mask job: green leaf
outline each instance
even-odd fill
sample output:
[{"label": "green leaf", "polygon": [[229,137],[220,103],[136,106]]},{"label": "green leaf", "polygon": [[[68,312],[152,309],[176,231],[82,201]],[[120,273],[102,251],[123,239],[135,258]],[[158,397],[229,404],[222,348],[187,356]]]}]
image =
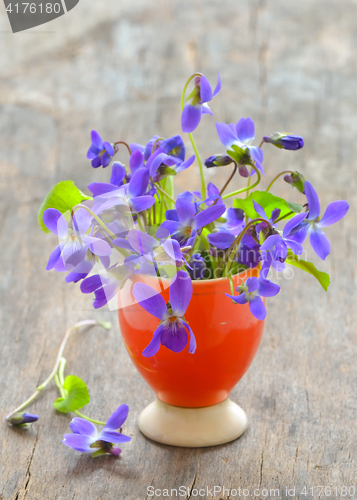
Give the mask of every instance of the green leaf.
[{"label": "green leaf", "polygon": [[314,276],[319,282],[326,292],[330,283],[330,278],[328,274],[324,272],[317,270],[314,264],[310,262],[302,260],[297,256],[288,248],[287,260],[286,258],[286,263],[294,266],[301,269]]},{"label": "green leaf", "polygon": [[72,375],[68,375],[65,379],[63,387],[66,392],[66,397],[64,398],[60,397],[53,403],[54,407],[59,411],[64,413],[68,413],[82,408],[89,403],[90,399],[89,393],[86,384],[78,377]]},{"label": "green leaf", "polygon": [[63,214],[73,209],[73,208],[84,200],[92,199],[88,196],[87,196],[79,190],[71,179],[66,181],[62,181],[55,185],[46,197],[41,206],[38,213],[38,221],[41,228],[46,233],[50,232],[45,225],[43,221],[43,214],[46,209],[50,208],[54,208]]},{"label": "green leaf", "polygon": [[287,204],[290,210],[296,213],[301,213],[303,206],[300,204],[289,202],[287,202]]},{"label": "green leaf", "polygon": [[243,210],[247,216],[253,219],[259,217],[259,215],[256,211],[253,204],[253,200],[263,208],[268,218],[270,218],[274,209],[279,209],[281,210],[279,218],[288,214],[292,211],[298,213],[302,212],[302,205],[288,202],[282,198],[273,195],[264,191],[253,191],[246,199],[240,198],[234,200],[234,208],[239,208]]}]

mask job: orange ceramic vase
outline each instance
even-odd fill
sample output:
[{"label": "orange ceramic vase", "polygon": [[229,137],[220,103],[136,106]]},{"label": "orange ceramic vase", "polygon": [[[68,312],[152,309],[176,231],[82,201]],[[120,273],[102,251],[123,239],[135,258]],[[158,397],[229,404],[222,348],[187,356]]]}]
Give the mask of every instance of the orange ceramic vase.
[{"label": "orange ceramic vase", "polygon": [[[197,348],[195,354],[189,354],[188,346],[180,353],[175,353],[161,345],[157,355],[146,359],[141,353],[152,339],[153,333],[158,326],[159,320],[152,316],[136,303],[132,293],[133,282],[119,294],[119,322],[122,336],[130,356],[135,366],[145,380],[155,392],[159,401],[176,407],[195,408],[207,407],[221,403],[227,399],[231,391],[247,370],[257,352],[263,332],[264,322],[257,320],[251,313],[248,305],[237,305],[224,295],[230,292],[229,280],[225,278],[202,281],[193,281],[193,295],[185,316],[196,338]],[[257,267],[233,277],[234,288],[250,276],[258,276],[259,272]],[[158,288],[158,279],[145,276],[138,276],[137,280]],[[169,280],[163,279],[165,289],[161,294],[167,303],[169,299]],[[133,304],[124,307],[125,303]]]}]

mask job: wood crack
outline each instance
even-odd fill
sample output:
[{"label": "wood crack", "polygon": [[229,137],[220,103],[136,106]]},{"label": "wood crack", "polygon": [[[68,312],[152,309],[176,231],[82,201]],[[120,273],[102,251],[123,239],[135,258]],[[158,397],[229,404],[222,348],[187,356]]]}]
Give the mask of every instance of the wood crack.
[{"label": "wood crack", "polygon": [[192,491],[194,488],[196,481],[197,477],[197,473],[195,473],[191,487],[189,487],[189,493],[187,497],[186,495],[186,499],[189,500],[192,496]]},{"label": "wood crack", "polygon": [[36,447],[38,442],[39,436],[39,428],[38,430],[34,444],[28,463],[26,470],[25,477],[25,481],[24,488],[18,491],[15,496],[13,500],[18,500],[20,495],[20,493],[24,492],[24,494],[23,498],[26,498],[28,491],[29,484],[31,479],[31,467]]}]

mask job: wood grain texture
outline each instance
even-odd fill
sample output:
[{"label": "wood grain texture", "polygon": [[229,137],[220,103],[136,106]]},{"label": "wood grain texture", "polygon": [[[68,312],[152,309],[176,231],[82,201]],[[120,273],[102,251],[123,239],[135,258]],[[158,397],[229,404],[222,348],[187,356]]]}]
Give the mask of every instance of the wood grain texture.
[{"label": "wood grain texture", "polygon": [[[45,27],[54,33],[18,34],[0,33],[1,56],[0,95],[0,240],[1,418],[28,396],[51,370],[64,330],[78,320],[96,317],[114,322],[110,333],[97,328],[76,333],[67,348],[68,370],[88,381],[92,399],[88,412],[104,420],[120,402],[130,404],[130,414],[124,430],[134,436],[117,461],[111,457],[93,460],[61,445],[62,435],[68,431],[69,416],[57,415],[51,407],[57,391],[52,385],[30,409],[42,416],[27,432],[0,425],[0,500],[145,500],[148,486],[163,488],[223,486],[253,490],[257,488],[280,488],[280,498],[285,498],[285,487],[296,488],[295,498],[313,498],[300,493],[304,486],[355,486],[357,437],[356,298],[356,206],[357,108],[356,83],[357,3],[352,0],[302,0],[295,2],[260,0],[205,0],[80,2],[73,11]],[[46,261],[56,241],[39,230],[36,220],[38,206],[54,182],[71,178],[82,188],[90,182],[108,180],[109,172],[92,170],[85,156],[92,127],[109,140],[147,141],[155,132],[167,136],[180,132],[179,98],[183,84],[192,72],[199,69],[214,83],[219,69],[224,87],[212,104],[215,119],[205,116],[195,136],[204,157],[221,150],[213,121],[236,121],[242,116],[252,116],[257,124],[257,137],[282,129],[305,136],[307,146],[297,154],[266,148],[264,185],[284,167],[301,170],[320,192],[323,207],[335,199],[347,199],[352,206],[346,219],[326,231],[333,244],[333,253],[319,268],[331,273],[332,283],[327,295],[313,279],[296,271],[296,279],[282,281],[282,294],[269,302],[269,315],[263,342],[251,367],[230,396],[248,412],[249,428],[239,441],[215,448],[186,450],[151,443],[140,434],[136,421],[141,410],[154,396],[132,366],[121,341],[115,313],[92,310],[90,298],[81,294],[76,285],[65,285],[63,276],[45,271]],[[199,187],[198,172],[193,167],[178,177],[178,189]],[[300,199],[282,181],[277,187],[294,202]],[[208,179],[220,185],[224,182],[221,171],[207,173]],[[0,29],[7,30],[5,11],[1,8]]]}]

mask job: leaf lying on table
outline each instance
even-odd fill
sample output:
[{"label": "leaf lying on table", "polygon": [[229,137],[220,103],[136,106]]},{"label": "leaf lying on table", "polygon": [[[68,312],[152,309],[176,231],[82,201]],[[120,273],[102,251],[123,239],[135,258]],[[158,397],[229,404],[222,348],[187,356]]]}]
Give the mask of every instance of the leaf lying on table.
[{"label": "leaf lying on table", "polygon": [[70,375],[65,378],[63,386],[66,392],[66,397],[64,398],[60,397],[53,403],[54,407],[59,411],[64,413],[68,413],[82,408],[90,402],[90,398],[88,390],[86,384],[78,377]]},{"label": "leaf lying on table", "polygon": [[285,263],[292,265],[305,271],[314,276],[319,282],[326,292],[330,283],[330,278],[328,274],[324,272],[317,270],[314,264],[310,262],[305,261],[297,256],[289,249]]},{"label": "leaf lying on table", "polygon": [[245,199],[239,198],[234,200],[234,208],[242,209],[249,218],[253,219],[259,217],[259,216],[254,207],[253,201],[259,204],[264,210],[269,219],[274,209],[280,209],[281,211],[279,217],[283,217],[291,212],[298,213],[302,211],[303,207],[302,205],[288,202],[282,198],[275,196],[268,192],[262,191],[255,191],[246,198]]},{"label": "leaf lying on table", "polygon": [[88,200],[93,198],[87,196],[79,190],[71,180],[65,180],[67,181],[62,181],[55,185],[46,197],[41,206],[38,213],[38,221],[41,228],[44,232],[48,233],[50,232],[43,222],[43,214],[46,209],[50,208],[54,208],[63,214],[73,209],[76,205],[80,204],[84,200]]}]

